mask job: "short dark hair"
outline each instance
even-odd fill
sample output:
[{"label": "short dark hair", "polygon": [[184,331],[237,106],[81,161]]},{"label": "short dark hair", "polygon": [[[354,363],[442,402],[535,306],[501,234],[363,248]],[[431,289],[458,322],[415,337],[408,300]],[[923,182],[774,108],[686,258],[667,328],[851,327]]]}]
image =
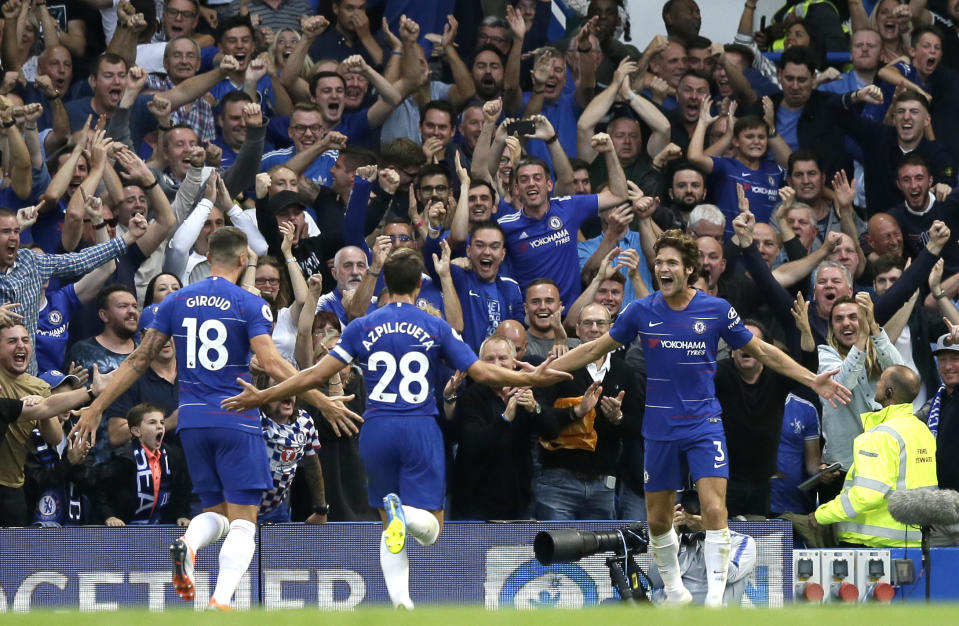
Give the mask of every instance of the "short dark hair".
[{"label": "short dark hair", "polygon": [[685,267],[693,269],[688,278],[688,285],[692,285],[696,281],[701,265],[700,251],[696,242],[696,239],[678,229],[673,229],[663,232],[654,244],[654,253],[657,254],[662,249],[666,247],[672,248],[678,251]]},{"label": "short dark hair", "polygon": [[417,251],[407,248],[401,248],[390,253],[383,267],[385,285],[391,294],[400,294],[405,295],[412,294],[419,288],[424,267],[421,254]]},{"label": "short dark hair", "polygon": [[[505,70],[506,57],[500,49],[495,46],[491,44],[485,44],[481,46],[474,51],[474,56],[473,61],[475,64],[475,59],[483,52],[491,52],[495,54],[499,59]],[[509,32],[512,33],[511,29]]]},{"label": "short dark hair", "polygon": [[754,318],[747,318],[742,321],[743,326],[750,325],[755,327],[759,330],[761,337],[759,338],[765,340],[769,335],[768,330],[764,324],[758,320]]},{"label": "short dark hair", "polygon": [[449,181],[451,178],[449,171],[446,166],[438,163],[428,164],[421,168],[416,178],[416,184],[418,187],[423,178],[430,176],[442,175]]},{"label": "short dark hair", "polygon": [[126,419],[129,427],[135,427],[139,428],[145,416],[151,413],[158,413],[162,416],[166,416],[164,410],[157,406],[148,402],[143,402],[134,406],[127,412]]},{"label": "short dark hair", "polygon": [[208,246],[211,263],[231,264],[247,249],[248,241],[246,234],[240,229],[232,226],[225,226],[213,232],[209,237]]},{"label": "short dark hair", "polygon": [[931,34],[935,36],[939,39],[940,43],[944,42],[943,30],[934,24],[930,24],[928,25],[920,26],[912,30],[910,36],[910,44],[914,49],[918,44],[923,34]]},{"label": "short dark hair", "polygon": [[321,71],[312,76],[309,81],[309,93],[314,95],[319,80],[325,78],[338,78],[345,88],[346,83],[344,77],[339,74],[339,73],[331,71]]},{"label": "short dark hair", "polygon": [[780,59],[778,66],[780,70],[784,70],[787,64],[791,63],[806,66],[812,76],[815,74],[818,64],[818,56],[814,50],[807,46],[794,46],[785,50]]},{"label": "short dark hair", "polygon": [[415,167],[422,166],[426,163],[427,159],[421,145],[409,138],[405,137],[399,137],[383,146],[381,150],[381,164],[384,166],[394,166],[404,169],[408,167]]},{"label": "short dark hair", "polygon": [[790,154],[787,163],[787,174],[792,175],[795,164],[798,162],[814,161],[821,171],[820,161],[816,153],[808,149],[800,149]]},{"label": "short dark hair", "polygon": [[225,110],[226,105],[233,102],[253,103],[252,96],[241,90],[232,90],[224,94],[217,103],[216,110],[217,116],[222,115]]},{"label": "short dark hair", "polygon": [[708,38],[700,35],[696,35],[686,40],[686,44],[687,52],[692,49],[709,49],[712,43]]},{"label": "short dark hair", "polygon": [[347,147],[339,150],[339,159],[342,159],[344,168],[348,171],[354,171],[361,166],[374,165],[377,163],[377,156],[372,150],[356,147]]},{"label": "short dark hair", "polygon": [[96,58],[93,69],[92,75],[95,76],[99,73],[102,65],[106,63],[113,64],[122,64],[127,71],[129,68],[129,63],[121,56],[111,52],[104,52]]},{"label": "short dark hair", "polygon": [[624,286],[626,282],[626,276],[620,272],[616,271],[604,279],[603,282],[609,281],[616,282]]},{"label": "short dark hair", "polygon": [[533,287],[541,285],[550,285],[556,288],[557,292],[561,292],[558,285],[554,280],[545,277],[541,277],[533,280],[527,286],[524,292],[524,301],[526,298],[529,290]]},{"label": "short dark hair", "polygon": [[438,110],[444,112],[449,116],[450,126],[454,125],[456,116],[452,105],[449,101],[443,100],[431,100],[422,107],[420,111],[420,125],[424,122],[426,115],[429,110]]},{"label": "short dark hair", "polygon": [[915,101],[920,102],[928,113],[931,104],[926,97],[914,89],[908,88],[896,94],[893,99],[892,105],[894,106],[902,102]]},{"label": "short dark hair", "polygon": [[679,82],[691,77],[706,81],[706,82],[711,84],[712,78],[708,73],[703,70],[694,69],[690,69],[685,72],[681,77]]},{"label": "short dark hair", "polygon": [[541,167],[547,176],[551,176],[551,171],[549,165],[544,160],[534,156],[527,156],[520,159],[513,171],[514,178],[518,176],[519,170],[523,167],[531,165],[535,165]]},{"label": "short dark hair", "polygon": [[491,196],[495,203],[496,197],[496,193],[495,189],[492,184],[488,181],[482,178],[476,178],[471,180],[468,191],[478,187],[486,187],[489,191]]},{"label": "short dark hair", "polygon": [[755,54],[750,48],[742,44],[733,43],[733,44],[724,44],[724,51],[742,55],[747,66],[752,66],[755,59]]},{"label": "short dark hair", "polygon": [[925,159],[919,154],[914,151],[902,156],[902,157],[899,161],[897,168],[897,177],[899,172],[903,167],[910,166],[920,166],[925,168],[928,173],[929,168]]},{"label": "short dark hair", "polygon": [[769,132],[769,129],[765,120],[757,115],[747,115],[738,119],[737,119],[734,125],[734,136],[738,136],[742,132],[754,129],[761,128]]},{"label": "short dark hair", "polygon": [[250,32],[251,36],[255,36],[255,30],[251,20],[250,15],[243,15],[238,13],[221,21],[217,30],[217,43],[221,43],[223,37],[227,31],[234,28],[243,27],[247,28]]},{"label": "short dark hair", "polygon": [[569,160],[572,171],[576,172],[575,171],[584,169],[589,170],[590,164],[583,159],[576,157],[569,159]]},{"label": "short dark hair", "polygon": [[905,270],[905,260],[903,257],[892,254],[882,254],[873,264],[873,272],[876,277],[893,269]]},{"label": "short dark hair", "polygon": [[706,175],[701,168],[689,161],[684,159],[675,162],[673,166],[670,168],[669,185],[671,187],[676,173],[689,170],[696,172],[702,177],[705,185]]},{"label": "short dark hair", "polygon": [[475,233],[481,230],[495,230],[499,232],[503,238],[505,243],[506,238],[505,233],[501,226],[496,221],[484,221],[476,223],[471,226],[469,231],[471,238],[475,235]]},{"label": "short dark hair", "polygon": [[123,283],[112,283],[105,286],[97,293],[96,304],[98,310],[104,310],[108,308],[110,296],[118,292],[125,292],[132,295],[136,298],[136,294],[131,287]]}]

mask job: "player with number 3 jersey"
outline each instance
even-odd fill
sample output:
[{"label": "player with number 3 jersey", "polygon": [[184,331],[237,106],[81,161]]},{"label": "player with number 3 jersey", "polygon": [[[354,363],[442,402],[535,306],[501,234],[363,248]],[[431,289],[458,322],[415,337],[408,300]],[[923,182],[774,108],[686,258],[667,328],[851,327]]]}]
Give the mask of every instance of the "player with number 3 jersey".
[{"label": "player with number 3 jersey", "polygon": [[380,541],[380,561],[389,594],[395,606],[414,607],[409,594],[409,570],[406,543],[407,530],[422,546],[435,543],[441,530],[445,489],[445,462],[442,436],[436,421],[438,413],[435,397],[440,361],[469,374],[475,381],[492,386],[544,386],[570,376],[548,368],[549,360],[537,368],[519,372],[479,361],[475,353],[443,319],[430,315],[414,306],[423,269],[422,257],[411,249],[394,250],[382,267],[391,303],[348,324],[336,346],[313,367],[278,385],[262,391],[244,382],[244,393],[223,403],[225,407],[243,410],[317,386],[342,369],[344,362],[361,365],[369,394],[364,426],[360,435],[360,451],[367,472],[370,504],[379,508],[385,528]]},{"label": "player with number 3 jersey", "polygon": [[[193,568],[196,551],[226,536],[219,554],[219,572],[209,607],[226,609],[254,554],[257,512],[264,492],[273,485],[258,413],[253,411],[239,414],[221,408],[221,402],[236,391],[238,380],[249,381],[250,352],[255,353],[262,368],[272,377],[281,381],[296,374],[296,369],[282,358],[271,339],[272,315],[266,302],[235,284],[248,267],[247,236],[237,228],[227,227],[215,231],[209,239],[210,276],[165,299],[138,347],[114,373],[106,390],[84,412],[70,436],[93,438],[104,409],[144,373],[163,346],[174,340],[178,368],[179,398],[178,430],[195,491],[205,511],[192,519],[184,535],[170,546],[175,590],[185,600],[194,600]],[[357,430],[350,420],[363,421],[343,406],[314,390],[303,395],[306,400],[320,408],[335,429]]]},{"label": "player with number 3 jersey", "polygon": [[829,372],[816,376],[775,347],[753,336],[744,326],[736,311],[725,300],[708,295],[690,287],[700,268],[699,251],[695,240],[675,229],[662,234],[655,244],[654,274],[661,290],[626,307],[608,333],[592,342],[580,346],[553,362],[554,369],[573,371],[640,337],[649,371],[643,429],[645,441],[644,465],[648,522],[654,558],[665,584],[669,604],[688,604],[693,598],[683,585],[678,564],[679,541],[672,524],[677,489],[683,488],[687,471],[697,485],[706,534],[705,547],[708,581],[707,606],[721,606],[729,562],[730,542],[725,503],[728,469],[720,406],[716,398],[714,382],[718,342],[721,337],[734,349],[741,349],[769,367],[810,387],[825,398],[848,402],[849,391],[830,377],[837,372]]}]

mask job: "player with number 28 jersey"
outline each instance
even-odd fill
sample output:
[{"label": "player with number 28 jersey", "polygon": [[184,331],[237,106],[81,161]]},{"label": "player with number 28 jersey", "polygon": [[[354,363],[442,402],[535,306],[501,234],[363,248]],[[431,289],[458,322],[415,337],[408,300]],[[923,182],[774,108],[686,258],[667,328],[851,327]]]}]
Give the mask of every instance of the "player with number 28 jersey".
[{"label": "player with number 28 jersey", "polygon": [[401,492],[405,503],[428,510],[442,510],[445,491],[445,471],[443,439],[435,418],[438,413],[435,394],[441,357],[459,371],[465,371],[479,359],[446,322],[410,304],[400,302],[387,305],[368,315],[351,322],[329,354],[345,363],[357,362],[362,368],[369,395],[364,417],[367,421],[360,433],[360,450],[369,478],[368,494],[371,507],[382,506],[384,495]]}]

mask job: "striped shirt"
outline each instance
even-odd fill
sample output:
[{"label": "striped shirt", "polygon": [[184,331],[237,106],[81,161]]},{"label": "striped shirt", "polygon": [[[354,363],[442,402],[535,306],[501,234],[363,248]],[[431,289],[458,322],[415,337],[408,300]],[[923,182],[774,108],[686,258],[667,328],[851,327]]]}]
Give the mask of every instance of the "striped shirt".
[{"label": "striped shirt", "polygon": [[[15,264],[4,273],[0,273],[0,302],[17,302],[21,304],[20,312],[30,337],[36,336],[41,294],[45,283],[52,277],[70,277],[84,274],[123,254],[128,247],[124,237],[118,237],[110,241],[87,248],[79,252],[66,254],[39,254],[31,250],[23,249],[18,250]],[[31,351],[31,361],[27,371],[34,375],[38,372],[35,351]]]}]

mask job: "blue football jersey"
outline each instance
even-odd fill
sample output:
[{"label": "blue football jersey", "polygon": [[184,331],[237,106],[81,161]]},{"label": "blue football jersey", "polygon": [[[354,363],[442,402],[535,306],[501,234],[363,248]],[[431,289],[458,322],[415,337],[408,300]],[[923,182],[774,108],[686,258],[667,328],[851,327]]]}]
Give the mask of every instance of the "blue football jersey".
[{"label": "blue football jersey", "polygon": [[708,180],[711,196],[726,217],[725,236],[730,238],[733,233],[732,221],[739,214],[736,184],[741,183],[757,222],[768,223],[775,208],[780,202],[778,191],[785,183],[785,171],[773,160],[763,160],[758,169],[752,170],[736,158],[713,157],[713,171]]},{"label": "blue football jersey", "polygon": [[235,379],[250,381],[250,340],[258,335],[271,335],[273,322],[272,313],[264,300],[221,277],[211,276],[169,295],[162,302],[150,327],[174,338],[179,378],[179,405],[178,428],[220,427],[231,428],[257,433],[261,432],[259,412],[255,409],[240,413],[220,409],[221,400],[235,395],[241,390]]},{"label": "blue football jersey", "polygon": [[391,303],[347,325],[339,341],[331,351],[331,355],[347,364],[355,362],[361,366],[369,393],[364,417],[368,419],[385,416],[434,416],[438,414],[435,398],[435,389],[447,381],[439,379],[440,359],[445,359],[450,366],[461,371],[467,370],[478,358],[474,352],[444,320],[429,314],[413,305],[402,303]]},{"label": "blue football jersey", "polygon": [[527,285],[537,278],[548,277],[557,282],[564,307],[569,307],[581,292],[581,274],[578,259],[578,247],[577,234],[580,224],[587,218],[597,215],[598,205],[597,195],[579,195],[551,199],[547,213],[539,220],[531,218],[521,211],[504,215],[497,220],[506,235],[506,246],[512,275],[525,293]]},{"label": "blue football jersey", "polygon": [[716,397],[714,381],[718,343],[721,336],[733,350],[741,348],[754,337],[743,324],[737,312],[727,301],[697,291],[685,309],[678,312],[670,308],[660,292],[630,303],[617,319],[610,331],[610,336],[621,344],[629,344],[637,335],[641,336],[648,372],[646,402],[643,424],[643,437],[663,441],[675,439],[691,433],[708,420],[720,420],[721,407]]}]

